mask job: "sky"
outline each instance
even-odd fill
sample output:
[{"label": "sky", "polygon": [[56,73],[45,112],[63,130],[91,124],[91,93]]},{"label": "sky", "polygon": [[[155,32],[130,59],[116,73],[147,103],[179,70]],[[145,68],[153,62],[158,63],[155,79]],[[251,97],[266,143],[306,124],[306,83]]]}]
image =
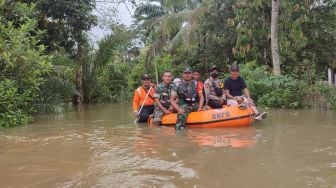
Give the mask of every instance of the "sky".
[{"label": "sky", "polygon": [[[107,3],[101,1],[96,3],[98,9],[94,11],[94,14],[98,16],[100,21],[103,17],[102,13],[103,14],[108,14],[109,10],[113,7],[115,7],[117,11],[117,20],[125,25],[130,26],[132,23],[132,19],[133,21],[131,14],[135,13],[134,12],[134,7],[132,7],[132,4],[127,1],[124,3],[117,4]],[[102,24],[99,20],[98,26],[93,27],[90,32],[91,40],[95,43],[101,39],[106,35],[110,33],[110,31],[102,28]]]}]

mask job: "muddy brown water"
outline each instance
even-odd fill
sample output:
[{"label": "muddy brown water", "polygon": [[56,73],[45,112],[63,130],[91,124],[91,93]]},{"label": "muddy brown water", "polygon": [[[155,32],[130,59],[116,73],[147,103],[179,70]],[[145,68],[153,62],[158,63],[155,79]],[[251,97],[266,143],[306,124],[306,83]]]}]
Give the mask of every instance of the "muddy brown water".
[{"label": "muddy brown water", "polygon": [[336,112],[315,110],[268,110],[268,118],[249,127],[235,128],[201,129],[188,129],[183,132],[176,132],[173,127],[138,125],[133,124],[130,105],[113,104],[85,106],[82,111],[68,113],[60,115],[37,115],[33,124],[0,131],[0,187],[178,187],[231,187],[252,188],[256,187],[289,188],[299,188],[336,187]]}]

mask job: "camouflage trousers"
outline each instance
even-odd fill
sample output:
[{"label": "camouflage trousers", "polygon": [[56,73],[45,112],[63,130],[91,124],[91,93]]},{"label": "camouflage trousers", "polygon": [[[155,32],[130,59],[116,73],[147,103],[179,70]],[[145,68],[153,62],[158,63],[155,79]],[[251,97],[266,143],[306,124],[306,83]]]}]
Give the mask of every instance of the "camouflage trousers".
[{"label": "camouflage trousers", "polygon": [[162,121],[162,117],[164,114],[164,113],[160,108],[156,106],[153,113],[153,122],[161,122]]},{"label": "camouflage trousers", "polygon": [[177,116],[177,120],[175,128],[177,130],[183,130],[185,126],[187,118],[188,118],[190,112],[192,112],[197,111],[199,107],[198,103],[194,103],[192,104],[184,104],[180,105],[180,109],[181,108],[186,112],[183,114],[178,114]]}]

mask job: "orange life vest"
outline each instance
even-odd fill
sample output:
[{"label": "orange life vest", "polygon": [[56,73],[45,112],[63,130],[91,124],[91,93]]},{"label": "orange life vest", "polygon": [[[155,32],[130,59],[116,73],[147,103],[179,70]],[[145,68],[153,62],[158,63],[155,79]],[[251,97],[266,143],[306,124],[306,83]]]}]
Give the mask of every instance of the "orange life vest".
[{"label": "orange life vest", "polygon": [[151,87],[150,92],[145,102],[144,101],[148,92],[144,87],[141,86],[135,90],[133,100],[133,109],[134,111],[138,111],[142,104],[144,104],[144,106],[149,106],[154,105],[154,88],[152,88]]}]

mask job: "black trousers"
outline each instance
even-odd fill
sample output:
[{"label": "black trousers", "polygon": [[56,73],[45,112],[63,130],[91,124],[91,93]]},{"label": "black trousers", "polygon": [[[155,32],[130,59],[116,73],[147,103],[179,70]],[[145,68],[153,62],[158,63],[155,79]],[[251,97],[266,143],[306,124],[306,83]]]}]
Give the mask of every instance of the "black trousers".
[{"label": "black trousers", "polygon": [[138,123],[147,122],[148,117],[152,114],[153,114],[154,110],[154,105],[150,105],[152,106],[144,106],[141,111],[139,115],[139,119],[138,122],[140,122]]},{"label": "black trousers", "polygon": [[212,108],[214,109],[218,109],[223,107],[220,101],[218,100],[209,100],[207,104]]}]

